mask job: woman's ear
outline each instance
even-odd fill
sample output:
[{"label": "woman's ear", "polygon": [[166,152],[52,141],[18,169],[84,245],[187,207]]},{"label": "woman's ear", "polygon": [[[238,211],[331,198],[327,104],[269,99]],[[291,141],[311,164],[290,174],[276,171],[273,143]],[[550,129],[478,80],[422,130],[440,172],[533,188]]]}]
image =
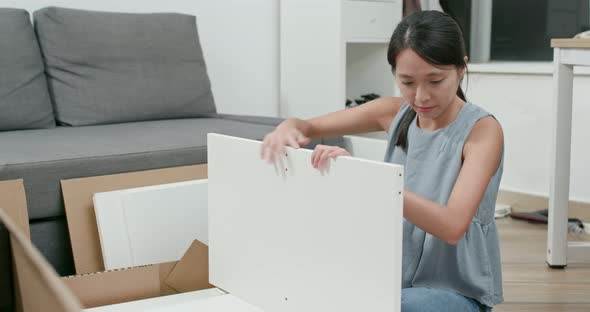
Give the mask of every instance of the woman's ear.
[{"label": "woman's ear", "polygon": [[468,57],[466,56],[464,56],[464,66],[460,69],[459,74],[460,79],[458,80],[462,80],[464,76],[466,68],[467,68]]}]

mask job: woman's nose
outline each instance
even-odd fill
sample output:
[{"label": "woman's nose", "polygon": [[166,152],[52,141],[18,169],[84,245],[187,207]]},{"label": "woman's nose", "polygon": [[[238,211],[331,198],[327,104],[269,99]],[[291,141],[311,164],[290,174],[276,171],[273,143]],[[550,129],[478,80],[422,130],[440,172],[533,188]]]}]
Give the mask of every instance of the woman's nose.
[{"label": "woman's nose", "polygon": [[419,105],[420,104],[427,102],[430,98],[429,92],[425,89],[427,88],[418,87],[416,91],[416,101]]}]

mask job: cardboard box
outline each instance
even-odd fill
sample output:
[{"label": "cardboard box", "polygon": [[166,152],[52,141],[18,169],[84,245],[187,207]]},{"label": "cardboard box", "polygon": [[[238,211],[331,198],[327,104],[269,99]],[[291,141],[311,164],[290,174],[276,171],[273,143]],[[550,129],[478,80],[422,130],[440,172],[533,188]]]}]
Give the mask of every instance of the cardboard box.
[{"label": "cardboard box", "polygon": [[[0,209],[14,208],[7,211],[10,217],[18,228],[22,229],[25,239],[30,240],[30,236],[28,218],[28,212],[26,208],[26,201],[24,188],[22,179],[14,181],[0,181]],[[4,225],[0,224],[0,252],[0,309],[13,306],[21,300],[18,297],[13,299],[14,296],[20,295],[13,293],[12,279],[14,278],[16,287],[16,277],[12,277],[13,267],[13,262],[10,257],[11,256],[9,235],[7,230]]]},{"label": "cardboard box", "polygon": [[207,246],[195,240],[181,260],[174,262],[95,273],[91,273],[62,278],[62,282],[72,291],[85,308],[95,307],[167,295],[212,288],[208,281],[208,257]]},{"label": "cardboard box", "polygon": [[12,257],[12,271],[15,293],[14,307],[16,311],[80,311],[81,307],[78,301],[59,278],[57,274],[30,241],[30,236],[25,194],[22,180],[0,181],[0,198],[2,198],[2,208],[0,208],[0,222],[3,228],[8,231]]},{"label": "cardboard box", "polygon": [[98,272],[105,270],[104,266],[92,197],[94,193],[120,190],[125,189],[201,179],[207,178],[207,165],[201,165],[187,166],[118,174],[65,180],[61,182],[65,208],[76,272],[78,274]]},{"label": "cardboard box", "polygon": [[[208,273],[208,247],[195,240],[180,261],[103,272],[99,269],[94,272],[67,277],[60,277],[31,243],[25,193],[22,180],[0,181],[0,230],[5,227],[10,237],[12,257],[12,264],[7,264],[8,259],[0,259],[0,265],[4,264],[4,268],[12,268],[12,272],[0,271],[13,276],[15,293],[11,296],[7,289],[10,285],[1,285],[0,303],[13,301],[16,311],[80,311],[82,307],[88,308],[210,288]],[[125,174],[61,181],[64,187],[64,198],[69,209],[68,224],[73,241],[93,245],[85,248],[73,248],[77,255],[87,260],[93,256],[102,261],[96,225],[91,223],[94,218],[92,199],[94,192],[105,191],[206,178],[206,165],[193,166],[138,172]],[[99,261],[90,261],[91,265],[82,266],[86,272]]]},{"label": "cardboard box", "polygon": [[14,270],[13,274],[15,282],[15,286],[20,298],[15,304],[16,311],[57,311],[72,312],[81,310],[81,306],[79,302],[59,278],[55,272],[46,261],[37,249],[34,248],[25,233],[9,215],[2,209],[0,212],[0,221],[9,233],[12,255],[14,262]]}]

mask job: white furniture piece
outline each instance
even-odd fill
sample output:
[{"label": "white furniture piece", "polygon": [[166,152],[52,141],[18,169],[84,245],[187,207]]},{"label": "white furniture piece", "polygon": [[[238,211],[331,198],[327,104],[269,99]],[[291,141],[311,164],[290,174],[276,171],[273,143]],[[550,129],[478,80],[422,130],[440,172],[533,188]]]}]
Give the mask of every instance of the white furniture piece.
[{"label": "white furniture piece", "polygon": [[93,199],[103,257],[106,270],[159,263],[179,260],[193,241],[196,239],[207,245],[208,242],[207,187],[207,179],[190,181],[109,192],[96,193]]},{"label": "white furniture piece", "polygon": [[551,167],[549,201],[548,235],[546,261],[550,267],[561,268],[566,266],[568,260],[590,260],[590,242],[567,242],[567,225],[569,202],[571,131],[573,92],[573,66],[590,66],[590,39],[553,39],[550,44],[554,49],[554,61],[553,81],[554,87],[553,110],[554,121],[551,142]]},{"label": "white furniture piece", "polygon": [[357,135],[343,136],[344,142],[344,148],[353,156],[357,158],[361,158],[375,161],[379,162],[383,162],[385,156],[387,145],[387,140]]},{"label": "white furniture piece", "polygon": [[322,312],[329,311],[350,312],[354,311],[391,312],[400,311],[402,243],[403,166],[349,157],[340,157],[319,170],[311,166],[311,150],[287,148],[287,152],[281,160],[271,164],[260,159],[261,142],[209,133],[208,139],[209,219],[209,245],[210,283],[266,311],[281,312],[291,311]]},{"label": "white furniture piece", "polygon": [[353,99],[367,93],[376,93],[382,96],[392,96],[396,93],[394,79],[386,57],[389,40],[402,15],[402,0],[335,0],[325,1],[303,0],[280,0],[280,117],[289,117],[308,118],[343,109],[347,98]]},{"label": "white furniture piece", "polygon": [[216,288],[213,288],[204,290],[139,300],[130,302],[99,307],[87,309],[83,311],[90,312],[263,312],[262,310],[248,304],[243,301]]}]

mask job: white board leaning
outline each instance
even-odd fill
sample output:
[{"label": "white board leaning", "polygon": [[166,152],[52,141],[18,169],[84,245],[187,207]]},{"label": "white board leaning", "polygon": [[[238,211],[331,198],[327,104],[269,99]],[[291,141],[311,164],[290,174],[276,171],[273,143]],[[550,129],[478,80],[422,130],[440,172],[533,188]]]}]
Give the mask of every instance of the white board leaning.
[{"label": "white board leaning", "polygon": [[93,198],[100,240],[104,263],[107,270],[159,263],[179,260],[195,238],[205,244],[208,244],[207,213],[207,179],[197,180],[108,192],[96,193]]},{"label": "white board leaning", "polygon": [[209,243],[210,283],[266,311],[280,312],[287,311],[352,311],[392,312],[400,310],[401,280],[403,166],[343,156],[329,162],[329,167],[320,171],[311,166],[311,150],[288,148],[282,163],[269,164],[260,159],[261,142],[216,134],[208,134],[209,221]]}]

